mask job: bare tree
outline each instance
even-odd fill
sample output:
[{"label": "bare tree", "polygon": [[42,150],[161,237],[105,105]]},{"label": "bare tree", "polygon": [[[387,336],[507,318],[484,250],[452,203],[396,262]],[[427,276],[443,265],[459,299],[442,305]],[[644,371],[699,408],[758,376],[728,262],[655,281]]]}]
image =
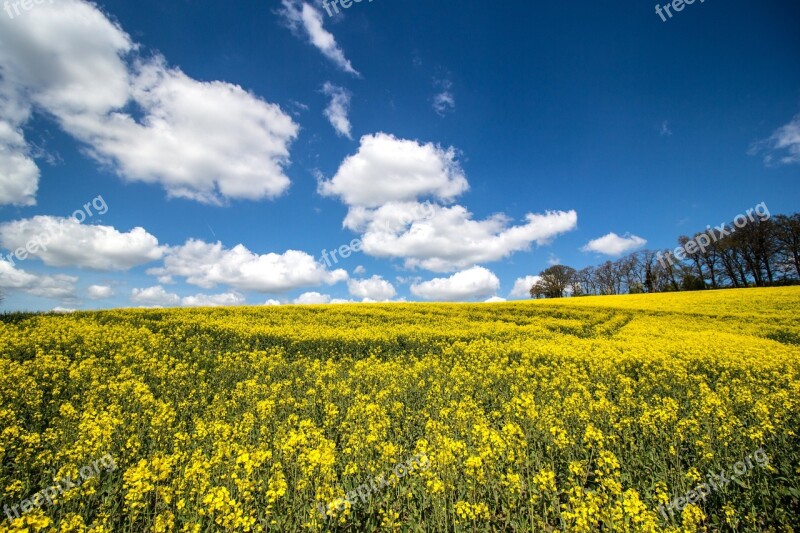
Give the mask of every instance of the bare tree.
[{"label": "bare tree", "polygon": [[671,250],[665,250],[659,260],[659,264],[664,272],[664,276],[667,281],[666,287],[662,290],[669,291],[680,291],[680,276],[682,271],[680,262],[676,258],[672,259]]},{"label": "bare tree", "polygon": [[732,282],[735,288],[742,287],[748,287],[749,285],[744,266],[744,261],[742,258],[739,248],[734,240],[730,239],[726,239],[717,243],[717,246],[724,269],[727,275]]},{"label": "bare tree", "polygon": [[734,244],[739,252],[749,275],[754,281],[756,287],[760,287],[764,285],[763,273],[761,268],[761,264],[757,248],[755,233],[750,225],[746,225],[731,236],[730,239]]},{"label": "bare tree", "polygon": [[660,292],[668,291],[668,282],[665,269],[659,262],[657,253],[650,250],[645,250],[640,253],[640,259],[642,282],[645,292],[651,293]]},{"label": "bare tree", "polygon": [[594,295],[598,293],[597,286],[594,276],[595,268],[590,266],[580,270],[576,274],[576,278],[581,287],[581,294],[586,295]]},{"label": "bare tree", "polygon": [[644,270],[640,261],[638,254],[634,253],[620,259],[613,264],[618,271],[621,284],[620,293],[626,292],[629,293],[639,293],[644,292]]},{"label": "bare tree", "polygon": [[606,261],[595,269],[595,279],[598,285],[599,293],[602,295],[610,295],[619,294],[621,289],[621,278],[619,270],[615,264],[610,261]]},{"label": "bare tree", "polygon": [[695,235],[696,240],[702,237],[703,240],[697,242],[708,242],[709,244],[700,248],[699,254],[701,263],[705,269],[706,275],[710,284],[712,289],[716,289],[719,287],[720,265],[720,255],[719,250],[708,232]]},{"label": "bare tree", "polygon": [[800,213],[796,213],[790,216],[778,215],[774,220],[775,237],[779,253],[783,262],[794,264],[795,274],[800,279]]},{"label": "bare tree", "polygon": [[[699,248],[696,241],[684,235],[679,237],[678,242],[685,252],[686,257],[693,265],[696,271],[697,279],[702,280],[705,286],[705,278],[701,262],[701,257],[699,252]],[[689,275],[692,275],[691,270]]]}]

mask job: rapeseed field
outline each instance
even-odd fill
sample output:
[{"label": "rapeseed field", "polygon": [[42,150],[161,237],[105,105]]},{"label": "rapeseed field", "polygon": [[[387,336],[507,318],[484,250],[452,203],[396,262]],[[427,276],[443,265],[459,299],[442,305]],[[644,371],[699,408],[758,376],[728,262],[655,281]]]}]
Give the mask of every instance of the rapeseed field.
[{"label": "rapeseed field", "polygon": [[51,315],[5,315],[0,323],[0,494],[4,511],[0,532],[444,531],[796,531],[800,517],[800,287],[482,304],[397,304],[122,310]]}]

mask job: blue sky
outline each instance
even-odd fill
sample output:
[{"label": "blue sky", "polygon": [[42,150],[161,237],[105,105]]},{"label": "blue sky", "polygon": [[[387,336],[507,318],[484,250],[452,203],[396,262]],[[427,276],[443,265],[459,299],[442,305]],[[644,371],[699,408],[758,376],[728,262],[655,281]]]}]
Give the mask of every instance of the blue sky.
[{"label": "blue sky", "polygon": [[[797,212],[800,188],[800,6],[795,2],[696,1],[663,22],[651,3],[578,3],[366,0],[329,17],[321,1],[82,2],[75,0],[45,0],[42,4],[9,2],[0,13],[0,253],[0,289],[6,294],[5,309],[36,310],[182,305],[405,300],[482,300],[523,297],[529,278],[556,261],[578,268],[640,249],[674,247],[677,236],[726,221],[764,201],[772,214]],[[337,249],[355,239],[362,249],[328,266],[319,263],[321,251]],[[80,222],[70,216],[97,197],[106,208]],[[13,253],[47,234],[48,242],[21,255]]]}]

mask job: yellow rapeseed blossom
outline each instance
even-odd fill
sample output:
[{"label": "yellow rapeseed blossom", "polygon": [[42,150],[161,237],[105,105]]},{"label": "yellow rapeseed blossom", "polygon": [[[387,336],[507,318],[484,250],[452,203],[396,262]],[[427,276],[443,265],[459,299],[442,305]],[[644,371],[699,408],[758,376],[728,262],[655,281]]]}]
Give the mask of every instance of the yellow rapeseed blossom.
[{"label": "yellow rapeseed blossom", "polygon": [[[150,531],[156,532],[413,531],[618,531],[622,532],[791,531],[800,520],[792,499],[800,466],[797,436],[800,420],[800,288],[792,287],[485,304],[390,304],[194,309],[137,309],[0,317],[0,496],[5,507],[0,533]],[[66,476],[81,481],[34,506],[29,499]],[[108,453],[119,467],[82,480],[80,470]],[[744,469],[737,481],[711,488],[710,475]],[[770,460],[762,464],[743,459],[761,447]],[[694,490],[705,483],[710,496],[703,501]]]}]

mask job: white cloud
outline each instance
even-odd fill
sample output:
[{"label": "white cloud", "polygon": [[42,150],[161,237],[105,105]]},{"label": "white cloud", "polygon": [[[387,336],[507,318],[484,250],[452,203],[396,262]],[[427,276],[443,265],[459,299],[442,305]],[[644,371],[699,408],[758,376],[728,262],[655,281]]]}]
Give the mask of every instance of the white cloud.
[{"label": "white cloud", "polygon": [[455,110],[455,100],[451,91],[452,83],[450,80],[438,80],[435,84],[442,90],[434,96],[433,103],[433,108],[438,115],[443,116],[447,113]]},{"label": "white cloud", "polygon": [[646,240],[637,236],[628,234],[622,237],[612,232],[602,237],[592,240],[584,246],[581,250],[585,252],[594,252],[611,256],[618,256],[644,246],[647,242]]},{"label": "white cloud", "polygon": [[[235,85],[218,81],[201,82],[188,77],[157,54],[146,60],[135,57],[138,47],[122,29],[108,19],[95,5],[80,0],[60,0],[27,13],[25,24],[0,16],[0,33],[4,40],[0,52],[0,68],[12,94],[26,94],[27,104],[55,118],[67,132],[87,145],[87,152],[128,180],[159,184],[171,195],[209,203],[221,203],[227,199],[270,199],[284,192],[290,184],[282,169],[289,161],[288,148],[299,128],[277,105],[270,104]],[[17,195],[29,198],[34,191],[31,163],[17,162],[25,179],[17,178]],[[11,145],[18,161],[22,150],[21,139],[7,130],[0,134],[0,144]],[[9,166],[8,159],[0,149],[0,165]],[[140,111],[138,120],[127,111],[132,106]]]},{"label": "white cloud", "polygon": [[199,294],[182,298],[181,304],[186,307],[209,307],[242,305],[245,301],[245,297],[237,293],[230,292],[227,293],[212,295]]},{"label": "white cloud", "polygon": [[331,303],[331,297],[328,295],[321,294],[318,292],[307,292],[302,294],[292,302],[298,304],[308,305],[313,304],[326,304]]},{"label": "white cloud", "polygon": [[485,303],[496,303],[504,302],[508,301],[504,298],[498,296],[494,296],[485,300]]},{"label": "white cloud", "polygon": [[122,58],[137,48],[128,35],[117,25],[109,20],[95,5],[80,0],[64,0],[41,6],[27,13],[24,22],[0,16],[0,33],[3,37],[3,45],[0,49],[0,61],[5,79],[16,94],[21,94],[29,90],[34,103],[46,109],[72,114],[100,115],[124,106],[130,95],[128,67]]},{"label": "white cloud", "polygon": [[348,289],[350,295],[363,300],[380,301],[387,301],[397,295],[396,290],[392,284],[379,276],[375,275],[368,279],[354,280],[348,280]]},{"label": "white cloud", "polygon": [[660,127],[660,131],[659,132],[661,136],[672,136],[673,134],[672,130],[671,129],[667,120],[664,120],[661,125]]},{"label": "white cloud", "polygon": [[475,220],[467,209],[459,205],[445,207],[430,203],[407,202],[403,203],[391,202],[377,209],[355,208],[350,210],[344,224],[348,228],[362,233],[362,250],[372,256],[404,259],[405,268],[419,267],[436,272],[447,272],[481,263],[500,260],[516,252],[530,249],[531,244],[546,245],[555,237],[577,227],[577,213],[560,211],[537,214],[528,213],[524,224],[513,226],[505,215],[498,214],[483,220]]},{"label": "white cloud", "polygon": [[277,197],[288,189],[291,180],[282,172],[289,159],[289,144],[297,136],[298,126],[277,105],[268,103],[237,86],[221,82],[199,82],[188,77],[179,70],[167,68],[162,61],[155,61],[140,67],[132,89],[132,99],[145,110],[146,116],[140,124],[131,117],[118,114],[92,122],[68,120],[67,130],[91,144],[93,154],[99,160],[116,164],[120,173],[129,180],[161,184],[170,196],[187,198],[207,203],[220,203],[225,199],[243,199],[254,200]]},{"label": "white cloud", "polygon": [[[39,169],[32,156],[33,149],[25,140],[22,126],[29,120],[32,111],[31,106],[20,93],[20,89],[9,79],[6,73],[0,76],[0,205],[9,204],[23,206],[35,205],[40,173]],[[0,63],[0,72],[2,72],[2,63]],[[0,59],[3,53],[0,49]],[[4,22],[0,22],[1,29]]]},{"label": "white cloud", "polygon": [[363,275],[365,272],[366,274],[366,269],[361,265],[359,265],[354,269],[353,273],[356,275]]},{"label": "white cloud", "polygon": [[331,98],[330,102],[324,112],[324,114],[334,128],[338,135],[352,139],[351,130],[351,124],[348,118],[349,106],[350,108],[351,94],[346,89],[334,85],[327,81],[323,87],[323,93]]},{"label": "white cloud", "polygon": [[[164,252],[164,247],[159,246],[157,238],[140,227],[135,228],[128,232],[123,233],[109,226],[81,224],[76,219],[47,216],[36,217],[0,224],[0,245],[9,250],[24,248],[30,243],[38,242],[44,244],[44,248],[28,254],[28,257],[39,257],[46,265],[61,267],[81,267],[103,271],[126,270],[136,266],[160,259]],[[36,248],[32,245],[29,250]]]},{"label": "white cloud", "polygon": [[75,276],[59,275],[52,276],[44,275],[35,275],[15,267],[7,261],[0,259],[0,289],[9,290],[18,290],[36,296],[48,298],[72,300],[75,295],[75,285],[78,280]]},{"label": "white cloud", "polygon": [[283,8],[281,12],[291,30],[296,32],[301,28],[312,45],[318,49],[329,59],[344,71],[360,77],[360,75],[352,66],[351,62],[347,60],[342,50],[337,43],[333,35],[323,27],[323,17],[321,12],[308,3],[297,0],[282,0]]},{"label": "white cloud", "polygon": [[416,141],[399,139],[389,134],[379,133],[362,137],[358,152],[345,159],[332,179],[319,181],[319,193],[326,196],[338,196],[349,208],[343,226],[362,234],[363,251],[377,257],[404,259],[405,268],[421,267],[436,272],[449,272],[476,264],[502,259],[515,252],[529,250],[532,243],[547,244],[555,237],[577,226],[577,215],[574,211],[537,214],[528,213],[524,225],[512,226],[509,218],[499,213],[484,220],[473,220],[470,211],[459,205],[445,206],[468,189],[469,185],[456,158],[456,150],[452,147],[446,149],[431,143],[423,144]]},{"label": "white cloud", "polygon": [[87,292],[88,297],[92,299],[105,299],[113,296],[113,291],[110,286],[96,285],[92,285],[88,287]]},{"label": "white cloud", "polygon": [[274,299],[269,299],[262,305],[269,306],[280,306],[281,304],[282,303],[278,300]]},{"label": "white cloud", "polygon": [[349,276],[345,270],[341,269],[330,271],[308,254],[301,251],[289,250],[282,254],[270,253],[259,256],[240,244],[231,249],[227,249],[219,242],[214,244],[192,239],[181,246],[170,248],[165,258],[163,268],[148,269],[148,274],[159,276],[166,275],[184,277],[188,283],[205,288],[211,288],[219,284],[246,291],[250,290],[260,292],[279,293],[302,287],[316,286],[324,283],[330,285],[346,280]]},{"label": "white cloud", "polygon": [[539,276],[529,275],[524,277],[516,279],[514,286],[508,296],[512,298],[526,298],[530,297],[530,288],[542,278]]},{"label": "white cloud", "polygon": [[800,163],[800,114],[798,114],[787,124],[778,129],[767,139],[754,144],[751,148],[750,153],[767,152],[764,158],[765,164],[787,164]]},{"label": "white cloud", "polygon": [[10,111],[0,89],[0,205],[9,204],[24,206],[34,205],[40,174],[39,168],[30,156],[30,151],[19,125],[21,121],[13,121],[9,119]]},{"label": "white cloud", "polygon": [[468,183],[456,159],[456,153],[453,147],[445,149],[431,143],[423,144],[416,141],[399,139],[389,134],[379,133],[362,136],[357,154],[346,157],[331,181],[320,181],[319,192],[325,196],[338,196],[347,206],[376,207],[391,201],[410,201],[422,196],[431,196],[444,201],[450,201],[468,189]]},{"label": "white cloud", "polygon": [[159,285],[141,289],[136,288],[131,291],[130,301],[150,307],[172,307],[180,305],[186,307],[208,307],[241,305],[245,302],[245,298],[240,294],[234,292],[212,295],[198,294],[181,298],[178,294],[167,292],[162,286]]},{"label": "white cloud", "polygon": [[429,281],[413,284],[410,289],[413,295],[429,300],[444,301],[459,301],[487,297],[495,294],[500,286],[499,278],[489,270],[478,265],[467,270],[458,272],[447,278],[436,278]]},{"label": "white cloud", "polygon": [[180,302],[180,298],[177,294],[168,293],[162,286],[159,285],[141,289],[135,288],[131,292],[130,300],[135,303],[152,306],[177,306]]}]

